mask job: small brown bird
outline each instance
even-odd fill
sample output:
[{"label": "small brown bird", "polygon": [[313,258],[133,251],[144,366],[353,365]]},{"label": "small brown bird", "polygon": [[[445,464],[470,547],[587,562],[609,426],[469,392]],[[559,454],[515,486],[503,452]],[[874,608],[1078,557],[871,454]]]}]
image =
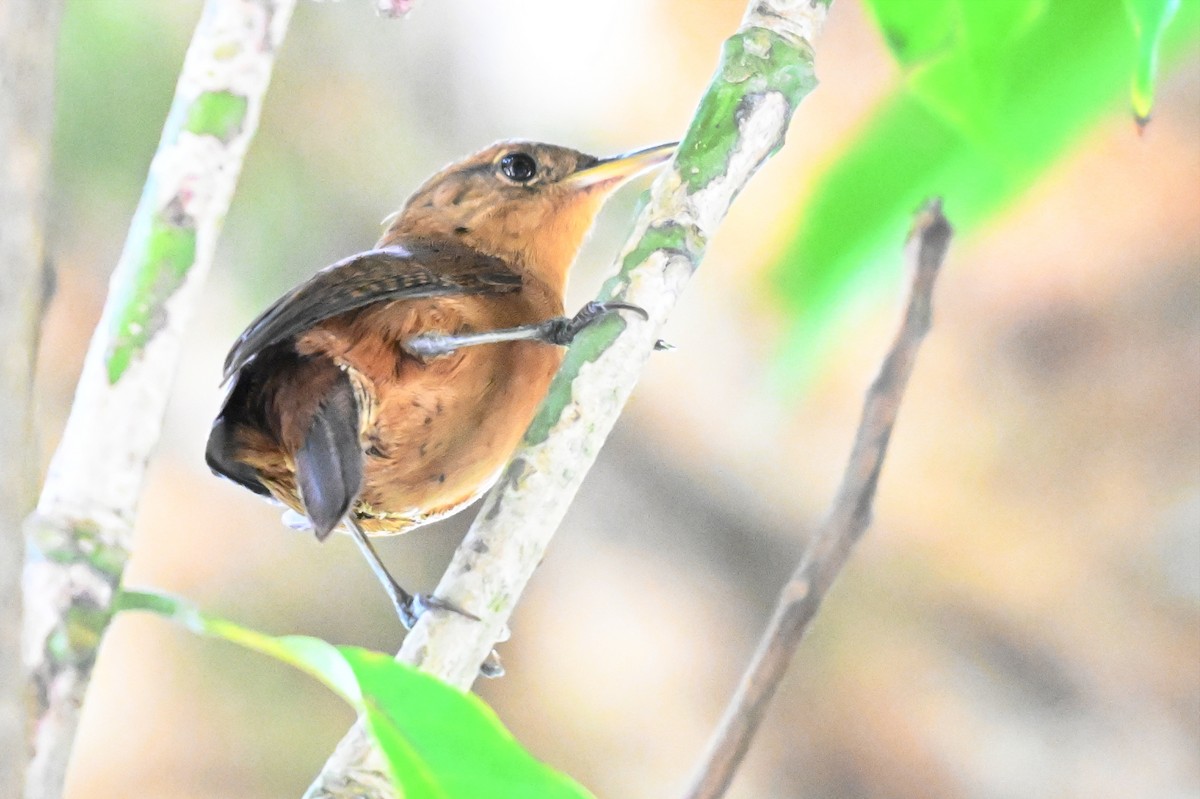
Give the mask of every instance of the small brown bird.
[{"label": "small brown bird", "polygon": [[457,512],[482,494],[495,480],[530,421],[562,359],[563,346],[587,323],[617,309],[641,310],[631,306],[590,304],[571,320],[562,316],[567,273],[605,198],[628,179],[670,158],[673,143],[603,160],[567,148],[532,142],[499,142],[435,174],[396,213],[375,248],[330,265],[276,301],[243,332],[225,360],[225,379],[233,384],[209,437],[205,459],[214,472],[307,516],[321,541],[343,520],[387,589],[406,627],[428,606],[460,610],[433,598],[411,596],[390,577],[366,536],[398,533]]}]

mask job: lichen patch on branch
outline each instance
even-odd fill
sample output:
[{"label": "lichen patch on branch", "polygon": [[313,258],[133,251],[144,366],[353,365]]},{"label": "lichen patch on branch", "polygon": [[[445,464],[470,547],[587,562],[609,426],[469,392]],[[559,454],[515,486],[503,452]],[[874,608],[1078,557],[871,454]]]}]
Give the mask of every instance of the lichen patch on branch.
[{"label": "lichen patch on branch", "polygon": [[680,146],[678,161],[688,166],[681,168],[681,176],[691,191],[697,191],[728,171],[728,159],[737,148],[741,123],[750,115],[750,109],[761,95],[771,93],[781,94],[791,111],[816,85],[812,51],[807,44],[763,27],[751,26],[740,31],[725,42],[721,65],[697,112],[696,119]]}]

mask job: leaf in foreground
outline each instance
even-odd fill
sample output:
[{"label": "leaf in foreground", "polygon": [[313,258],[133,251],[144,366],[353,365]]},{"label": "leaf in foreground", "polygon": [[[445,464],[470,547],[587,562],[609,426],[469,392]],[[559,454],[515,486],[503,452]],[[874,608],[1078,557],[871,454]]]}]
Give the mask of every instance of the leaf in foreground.
[{"label": "leaf in foreground", "polygon": [[568,777],[537,761],[516,741],[491,708],[471,693],[464,693],[385,654],[350,646],[335,646],[320,639],[304,636],[273,637],[204,613],[180,598],[154,592],[124,591],[116,603],[117,610],[145,610],[166,617],[200,635],[218,637],[289,664],[323,683],[365,715],[405,799],[477,799],[482,796],[528,797],[542,799],[591,799],[592,795]]}]

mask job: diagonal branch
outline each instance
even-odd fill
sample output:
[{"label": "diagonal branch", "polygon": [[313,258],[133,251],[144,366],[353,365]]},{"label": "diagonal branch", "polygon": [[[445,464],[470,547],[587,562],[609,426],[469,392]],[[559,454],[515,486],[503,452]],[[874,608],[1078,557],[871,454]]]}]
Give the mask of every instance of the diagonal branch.
[{"label": "diagonal branch", "polygon": [[67,425],[34,514],[25,525],[28,538],[23,587],[25,604],[23,653],[30,680],[31,740],[25,799],[55,799],[62,794],[67,763],[99,644],[111,617],[113,595],[128,561],[133,523],[148,460],[157,441],[184,326],[212,260],[218,234],[258,118],[276,53],[296,0],[207,0],[183,66],[172,107],[118,265],[113,274],[104,311],[91,343]]},{"label": "diagonal branch", "polygon": [[[511,612],[630,393],[672,307],[696,268],[732,201],[765,160],[782,144],[789,122],[800,101],[815,85],[811,42],[826,19],[829,0],[753,0],[738,31],[726,41],[718,68],[670,168],[657,180],[620,259],[617,273],[605,284],[599,299],[632,302],[650,312],[646,321],[612,317],[585,330],[574,343],[522,443],[480,513],[437,588],[437,595],[482,617],[477,623],[453,614],[426,614],[407,637],[397,657],[464,689],[470,686],[494,643],[501,637]],[[309,799],[393,795],[387,772],[359,722],[343,740],[305,796]]]},{"label": "diagonal branch", "polygon": [[930,327],[932,290],[953,233],[936,199],[922,209],[910,239],[907,253],[912,271],[912,284],[907,310],[896,338],[865,398],[863,413],[839,492],[826,522],[809,543],[794,574],[784,587],[772,618],[722,720],[686,799],[720,799],[725,793],[806,630],[829,587],[846,562],[852,548],[869,525],[878,478],[899,407],[918,349]]}]

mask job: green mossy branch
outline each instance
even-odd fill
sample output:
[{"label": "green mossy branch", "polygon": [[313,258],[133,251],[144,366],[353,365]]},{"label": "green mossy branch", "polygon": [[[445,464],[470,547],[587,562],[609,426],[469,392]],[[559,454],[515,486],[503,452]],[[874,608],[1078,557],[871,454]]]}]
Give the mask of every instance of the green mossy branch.
[{"label": "green mossy branch", "polygon": [[696,254],[703,253],[707,245],[707,239],[695,224],[686,225],[675,221],[669,221],[649,226],[635,245],[622,254],[619,271],[607,280],[600,291],[600,298],[605,301],[615,299],[628,289],[632,273],[656,252],[662,252],[690,259]]},{"label": "green mossy branch", "polygon": [[215,137],[223,143],[227,143],[240,133],[243,128],[249,106],[249,100],[243,95],[228,91],[208,91],[199,95],[187,110],[187,121],[182,129],[197,135],[207,135]]},{"label": "green mossy branch", "polygon": [[737,33],[725,41],[720,69],[698,107],[694,120],[680,146],[678,157],[679,172],[690,191],[697,191],[728,170],[728,161],[739,141],[740,110],[749,98],[769,92],[780,92],[793,110],[816,85],[812,49],[803,41],[797,42],[773,31],[760,27],[753,27]]},{"label": "green mossy branch", "polygon": [[[578,336],[564,360],[556,380],[573,381],[586,364],[595,362],[612,344],[626,328],[626,323],[618,314],[612,314],[588,326],[588,336]],[[547,398],[538,409],[534,418],[524,436],[524,442],[531,445],[543,442],[561,417],[570,399],[569,393],[551,391]]]},{"label": "green mossy branch", "polygon": [[[624,254],[619,271],[605,282],[598,296],[603,301],[616,299],[629,287],[629,274],[656,252],[670,252],[690,258],[696,253],[704,252],[705,240],[697,228],[671,222],[661,225],[649,227],[635,246]],[[554,383],[569,385],[574,382],[585,365],[596,361],[617,339],[626,328],[626,322],[618,315],[612,315],[588,327],[579,335],[566,355]],[[523,439],[525,445],[536,445],[544,442],[570,402],[570,391],[556,391],[552,388],[537,412]],[[511,464],[505,473],[507,477],[511,470]]]},{"label": "green mossy branch", "polygon": [[[165,203],[160,200],[160,183],[153,172],[147,181],[132,222],[126,250],[128,280],[123,283],[123,293],[113,312],[106,358],[106,371],[110,385],[115,385],[148,344],[163,328],[167,317],[166,304],[184,283],[197,255],[197,222],[188,211],[188,193],[194,188],[185,180],[174,188],[175,192]],[[210,137],[226,147],[244,131],[251,103],[245,95],[228,90],[202,91],[193,98],[178,97],[164,127],[162,141],[166,147],[176,146],[183,134]]]},{"label": "green mossy branch", "polygon": [[[173,213],[168,209],[144,214],[140,206],[131,227],[130,246],[136,247],[134,276],[128,284],[114,316],[106,362],[109,384],[116,384],[136,357],[163,327],[166,321],[166,303],[183,284],[195,260],[196,248],[196,230],[194,220],[179,208]],[[147,205],[154,193],[154,181],[148,181],[142,204]]]}]

